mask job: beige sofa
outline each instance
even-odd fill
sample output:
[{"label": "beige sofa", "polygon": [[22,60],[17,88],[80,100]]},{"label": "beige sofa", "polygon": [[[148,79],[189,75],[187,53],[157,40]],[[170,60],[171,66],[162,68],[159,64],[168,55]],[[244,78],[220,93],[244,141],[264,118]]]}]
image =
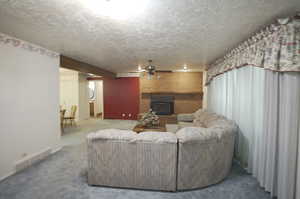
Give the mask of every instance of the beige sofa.
[{"label": "beige sofa", "polygon": [[93,185],[159,190],[169,191],[184,190],[199,188],[214,184],[224,179],[227,175],[231,167],[234,144],[234,138],[236,127],[234,123],[221,116],[205,111],[199,110],[194,115],[193,127],[188,127],[182,128],[175,133],[165,132],[146,132],[138,134],[132,131],[112,129],[103,130],[87,135],[88,149],[88,184]]},{"label": "beige sofa", "polygon": [[223,117],[205,110],[199,110],[194,115],[193,127],[185,127],[176,132],[176,137],[177,135],[179,145],[178,150],[178,165],[177,190],[184,190],[205,187],[217,183],[224,179],[228,174],[231,167],[233,155],[235,134],[237,130],[237,126],[231,121]]},{"label": "beige sofa", "polygon": [[118,187],[134,188],[155,190],[176,191],[177,141],[175,134],[166,132],[162,133],[152,132],[136,133],[132,131],[119,130],[115,129],[100,130],[98,133],[92,133],[87,136],[88,146],[88,184],[93,185],[98,185]]}]

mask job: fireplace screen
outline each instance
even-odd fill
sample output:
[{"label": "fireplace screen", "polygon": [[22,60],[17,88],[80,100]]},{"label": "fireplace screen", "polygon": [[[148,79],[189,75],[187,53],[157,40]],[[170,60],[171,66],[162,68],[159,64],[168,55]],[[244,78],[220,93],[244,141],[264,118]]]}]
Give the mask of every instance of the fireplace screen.
[{"label": "fireplace screen", "polygon": [[174,100],[173,96],[152,96],[151,99],[151,109],[158,115],[170,115],[174,113]]}]

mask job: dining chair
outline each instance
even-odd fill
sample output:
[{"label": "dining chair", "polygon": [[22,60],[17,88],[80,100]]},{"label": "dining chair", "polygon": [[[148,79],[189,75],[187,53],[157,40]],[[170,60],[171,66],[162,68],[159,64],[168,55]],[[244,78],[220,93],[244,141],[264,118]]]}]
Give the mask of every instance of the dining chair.
[{"label": "dining chair", "polygon": [[60,121],[61,131],[64,132],[64,118],[66,110],[65,109],[61,109],[60,112]]},{"label": "dining chair", "polygon": [[76,104],[75,106],[74,104],[71,108],[70,115],[69,117],[64,117],[64,120],[68,121],[68,119],[71,125],[75,124],[76,126],[75,119],[77,108]]}]

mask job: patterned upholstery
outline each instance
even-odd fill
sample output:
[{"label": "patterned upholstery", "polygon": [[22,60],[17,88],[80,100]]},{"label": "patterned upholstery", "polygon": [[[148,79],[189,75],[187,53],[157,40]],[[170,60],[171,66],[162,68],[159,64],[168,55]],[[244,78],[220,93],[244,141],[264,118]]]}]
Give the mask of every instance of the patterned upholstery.
[{"label": "patterned upholstery", "polygon": [[[195,112],[193,127],[185,127],[176,132],[176,134],[168,132],[146,132],[138,134],[132,131],[125,130],[111,129],[102,130],[95,133],[91,133],[87,136],[88,148],[88,183],[91,185],[98,185],[118,187],[134,188],[169,191],[184,190],[204,187],[218,182],[224,179],[227,175],[231,167],[234,145],[234,138],[237,128],[235,124],[223,117],[210,112],[203,110]],[[197,121],[208,128],[199,127]]]},{"label": "patterned upholstery", "polygon": [[148,132],[137,134],[132,131],[124,131],[113,129],[109,129],[90,134],[87,136],[88,146],[88,183],[91,185],[98,185],[118,187],[136,188],[156,190],[175,191],[176,187],[177,148],[177,139],[174,133],[158,132]]},{"label": "patterned upholstery", "polygon": [[[199,188],[211,185],[219,182],[227,176],[231,168],[234,146],[234,139],[237,128],[235,124],[223,117],[204,110],[200,110],[195,113],[194,125],[199,127],[188,127],[180,129],[176,134],[179,142],[178,161],[178,167],[177,190],[183,190]],[[200,126],[205,126],[208,128],[203,128]]]},{"label": "patterned upholstery", "polygon": [[177,118],[178,121],[187,122],[192,122],[194,119],[194,115],[192,114],[179,114],[178,113]]}]

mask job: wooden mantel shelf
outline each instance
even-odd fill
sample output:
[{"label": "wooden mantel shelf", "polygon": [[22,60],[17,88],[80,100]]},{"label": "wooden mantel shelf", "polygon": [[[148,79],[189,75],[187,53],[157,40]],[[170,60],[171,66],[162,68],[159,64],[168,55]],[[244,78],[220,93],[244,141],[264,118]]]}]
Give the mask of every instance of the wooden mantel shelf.
[{"label": "wooden mantel shelf", "polygon": [[[159,73],[160,78],[149,79],[145,76],[140,77],[140,113],[147,112],[150,108],[152,95],[170,95],[174,97],[174,114],[185,113],[192,113],[198,110],[202,106],[203,90],[202,83],[203,76],[203,72],[195,72],[187,73],[183,72],[169,73]],[[170,123],[170,121],[167,122]]]},{"label": "wooden mantel shelf", "polygon": [[178,95],[201,95],[204,93],[199,91],[192,92],[188,91],[190,92],[175,92],[169,91],[171,92],[165,91],[166,92],[162,91],[152,92],[147,92],[143,91],[142,94],[150,94],[148,95],[154,94],[152,95],[159,94],[157,95],[161,94],[165,94]]}]

